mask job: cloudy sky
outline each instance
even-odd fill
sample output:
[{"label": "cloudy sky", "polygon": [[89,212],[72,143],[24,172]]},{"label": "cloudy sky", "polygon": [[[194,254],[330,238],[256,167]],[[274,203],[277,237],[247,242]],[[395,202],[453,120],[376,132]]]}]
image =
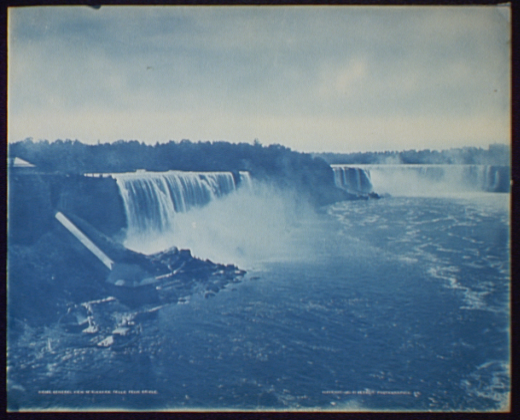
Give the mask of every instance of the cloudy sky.
[{"label": "cloudy sky", "polygon": [[279,143],[300,151],[332,151],[343,152],[368,150],[439,149],[463,146],[483,146],[510,142],[510,16],[508,7],[217,7],[104,7],[98,10],[86,7],[30,7],[9,9],[8,74],[8,140],[12,142],[30,137],[36,140],[76,139],[88,143],[135,139],[149,143],[183,139],[252,142],[256,137],[263,144]]}]

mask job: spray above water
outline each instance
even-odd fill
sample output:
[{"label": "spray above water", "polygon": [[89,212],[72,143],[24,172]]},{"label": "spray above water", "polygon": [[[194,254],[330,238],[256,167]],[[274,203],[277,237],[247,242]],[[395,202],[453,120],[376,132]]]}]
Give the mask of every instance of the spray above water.
[{"label": "spray above water", "polygon": [[123,199],[128,222],[128,236],[137,236],[146,233],[160,233],[173,230],[173,222],[175,214],[188,211],[192,208],[202,206],[217,198],[236,190],[237,186],[232,173],[228,172],[217,172],[207,173],[172,171],[164,172],[149,172],[142,171],[133,173],[115,174],[113,175],[117,182]]},{"label": "spray above water", "polygon": [[[316,221],[316,215],[309,204],[295,191],[291,192],[252,181],[248,172],[191,172],[169,171],[165,172],[141,172],[113,175],[117,181],[123,199],[128,222],[125,246],[140,253],[151,254],[175,246],[182,249],[189,249],[194,256],[220,263],[232,263],[247,269],[268,261],[310,259],[316,249],[309,230],[299,228],[307,221]],[[476,165],[333,165],[336,185],[352,193],[365,194],[372,192],[402,196],[433,196],[464,192],[509,191],[509,174],[508,167]]]},{"label": "spray above water", "polygon": [[165,173],[141,172],[112,175],[117,181],[124,203],[128,223],[125,246],[138,252],[150,254],[175,246],[181,249],[189,249],[194,256],[222,263],[233,263],[245,268],[250,267],[261,261],[283,258],[284,255],[301,253],[294,246],[294,235],[298,225],[313,212],[297,195],[258,183],[253,183],[248,172],[239,172],[237,178],[230,172],[192,172],[170,171]]},{"label": "spray above water", "polygon": [[301,229],[306,220],[315,216],[309,205],[303,202],[294,194],[261,184],[255,183],[254,189],[240,189],[236,192],[203,208],[195,209],[189,212],[181,214],[176,218],[174,239],[178,247],[190,249],[194,255],[223,263],[233,263],[248,269],[267,261],[294,260],[311,256],[306,241],[299,241],[298,238],[306,229]]},{"label": "spray above water", "polygon": [[508,166],[482,165],[402,165],[332,165],[335,177],[335,182],[337,186],[353,193],[366,193],[373,192],[398,196],[425,196],[472,192],[508,192],[510,175]]}]

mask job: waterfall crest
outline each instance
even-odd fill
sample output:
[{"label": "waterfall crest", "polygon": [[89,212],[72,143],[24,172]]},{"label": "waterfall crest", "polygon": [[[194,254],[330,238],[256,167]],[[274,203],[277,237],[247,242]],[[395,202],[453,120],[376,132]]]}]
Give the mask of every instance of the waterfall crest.
[{"label": "waterfall crest", "polygon": [[201,207],[216,199],[235,191],[240,183],[250,186],[251,181],[247,172],[241,173],[238,184],[231,172],[186,172],[180,171],[154,172],[138,171],[133,173],[112,174],[118,185],[124,204],[127,220],[127,238],[135,238],[145,235],[149,236],[158,234],[173,233],[175,213],[185,213],[195,207]]}]

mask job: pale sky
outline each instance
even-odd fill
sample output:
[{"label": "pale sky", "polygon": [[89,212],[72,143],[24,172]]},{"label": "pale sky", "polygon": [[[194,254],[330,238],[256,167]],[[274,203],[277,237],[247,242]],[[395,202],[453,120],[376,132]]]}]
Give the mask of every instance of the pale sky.
[{"label": "pale sky", "polygon": [[437,149],[467,146],[487,147],[491,143],[510,143],[510,11],[507,6],[451,7],[356,7],[352,6],[270,7],[102,7],[98,9],[80,6],[9,8],[8,73],[8,142],[31,137],[35,140],[77,139],[85,143],[109,142],[134,139],[152,144],[173,140],[251,142],[256,138],[263,144],[279,143],[298,151],[317,152],[323,151],[344,152],[372,150]]}]

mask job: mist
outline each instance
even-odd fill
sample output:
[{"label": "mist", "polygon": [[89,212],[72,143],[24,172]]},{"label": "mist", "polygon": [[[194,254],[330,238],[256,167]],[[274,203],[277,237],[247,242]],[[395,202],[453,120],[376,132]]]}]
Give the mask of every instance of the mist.
[{"label": "mist", "polygon": [[254,182],[252,188],[242,188],[222,198],[213,201],[201,208],[195,208],[185,213],[176,213],[172,229],[161,233],[151,232],[137,235],[129,234],[124,243],[127,248],[146,254],[152,254],[174,246],[180,249],[189,249],[193,256],[219,263],[234,264],[246,269],[256,267],[265,262],[272,261],[295,260],[312,257],[313,253],[312,241],[302,240],[302,235],[309,235],[307,228],[308,224],[319,217],[310,204],[298,197],[297,193],[289,189],[282,189],[259,182]]},{"label": "mist", "polygon": [[389,194],[393,196],[440,196],[464,193],[493,192],[501,191],[508,187],[508,168],[482,165],[387,165],[378,167],[366,166],[370,171],[370,178],[375,192],[379,194]]}]

